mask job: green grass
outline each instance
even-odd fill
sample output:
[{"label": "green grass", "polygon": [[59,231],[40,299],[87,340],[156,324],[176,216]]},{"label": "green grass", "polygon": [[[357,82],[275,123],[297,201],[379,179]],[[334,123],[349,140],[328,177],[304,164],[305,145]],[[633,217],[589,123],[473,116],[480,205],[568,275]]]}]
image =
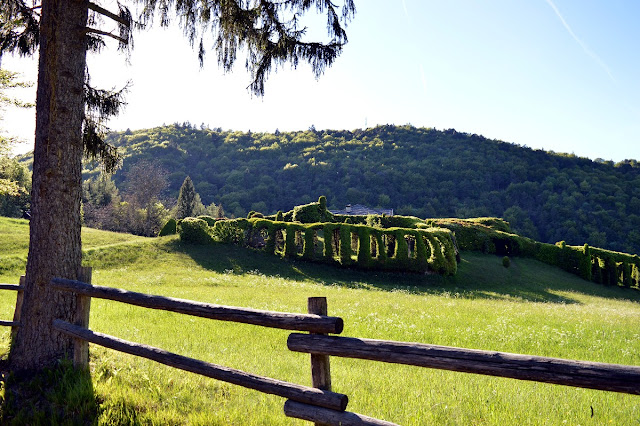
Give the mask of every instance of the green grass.
[{"label": "green grass", "polygon": [[[182,244],[175,236],[151,239],[85,230],[85,264],[95,267],[92,283],[219,304],[292,312],[305,312],[307,296],[327,296],[330,314],[345,318],[344,336],[349,336],[418,342],[640,366],[640,291],[599,286],[530,259],[512,258],[511,267],[503,268],[502,258],[465,252],[456,277],[362,272],[284,260],[230,246],[197,247]],[[334,390],[350,395],[349,410],[403,424],[638,424],[640,420],[640,397],[615,393],[332,357],[331,364]],[[98,424],[207,424],[236,425],[309,424],[286,418],[281,411],[285,400],[191,374],[91,345],[92,381]],[[286,350],[288,332],[190,317],[93,299],[90,326],[94,330],[250,372],[302,384],[310,385],[309,356]],[[26,256],[27,222],[0,219],[0,240],[11,256]],[[11,319],[15,294],[0,291],[0,319]],[[0,282],[17,283],[20,268],[0,270]],[[1,330],[5,349],[9,330]]]}]

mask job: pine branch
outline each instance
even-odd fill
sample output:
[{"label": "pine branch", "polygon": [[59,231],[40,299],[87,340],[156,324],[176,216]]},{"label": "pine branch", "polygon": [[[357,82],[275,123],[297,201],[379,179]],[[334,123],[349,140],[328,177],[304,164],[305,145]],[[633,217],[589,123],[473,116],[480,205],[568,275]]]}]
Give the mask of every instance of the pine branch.
[{"label": "pine branch", "polygon": [[90,33],[100,35],[106,36],[116,40],[125,45],[128,44],[128,40],[125,39],[121,37],[110,32],[108,32],[88,27],[84,29],[86,33]]},{"label": "pine branch", "polygon": [[106,16],[126,27],[130,27],[130,22],[126,20],[112,12],[96,4],[89,2],[89,9],[104,16]]}]

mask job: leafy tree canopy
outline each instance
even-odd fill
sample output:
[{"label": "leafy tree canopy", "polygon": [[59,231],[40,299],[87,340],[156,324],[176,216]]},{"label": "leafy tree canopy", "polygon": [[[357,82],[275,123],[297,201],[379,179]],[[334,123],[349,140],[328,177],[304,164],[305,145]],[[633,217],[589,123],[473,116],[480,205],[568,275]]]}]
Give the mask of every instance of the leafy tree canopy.
[{"label": "leafy tree canopy", "polygon": [[[330,209],[344,209],[346,204],[365,204],[371,207],[393,208],[396,213],[427,218],[496,216],[510,220],[513,229],[524,235],[551,243],[564,240],[573,245],[589,244],[595,246],[633,253],[640,253],[640,168],[635,159],[618,163],[593,161],[585,158],[530,149],[472,134],[406,126],[386,126],[354,131],[333,130],[268,133],[247,133],[195,128],[187,122],[163,127],[109,135],[109,141],[118,146],[124,158],[123,171],[113,176],[117,185],[122,185],[124,174],[130,165],[143,158],[158,160],[168,172],[169,196],[175,200],[187,174],[204,202],[222,204],[228,216],[245,217],[249,211],[259,211],[265,214],[291,210],[293,206],[309,203],[325,195]],[[89,167],[86,178],[100,172]]]}]

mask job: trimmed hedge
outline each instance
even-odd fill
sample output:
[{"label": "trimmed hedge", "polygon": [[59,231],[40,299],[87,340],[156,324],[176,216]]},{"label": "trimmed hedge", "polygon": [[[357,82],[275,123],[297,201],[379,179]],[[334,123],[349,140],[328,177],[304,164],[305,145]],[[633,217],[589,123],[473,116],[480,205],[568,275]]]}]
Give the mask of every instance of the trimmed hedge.
[{"label": "trimmed hedge", "polygon": [[178,230],[182,241],[195,244],[209,244],[213,242],[213,239],[211,233],[211,229],[205,220],[195,218],[186,218],[180,221],[180,225]]},{"label": "trimmed hedge", "polygon": [[436,219],[429,222],[454,232],[456,242],[461,250],[476,251],[504,256],[519,256],[533,258],[547,264],[552,265],[579,276],[586,280],[607,285],[620,285],[626,287],[640,287],[640,256],[615,252],[588,246],[569,246],[563,241],[553,244],[541,243],[518,235],[503,231],[504,226],[493,218],[481,218],[479,219]]},{"label": "trimmed hedge", "polygon": [[196,218],[204,220],[210,226],[214,226],[215,224],[219,219],[214,218],[210,216],[205,215],[201,215]]},{"label": "trimmed hedge", "polygon": [[[457,271],[456,252],[451,231],[439,228],[419,229],[393,228],[383,229],[357,224],[331,223],[313,223],[307,224],[288,222],[278,222],[263,218],[217,220],[209,233],[215,241],[230,243],[261,250],[269,253],[288,257],[370,270],[384,270],[422,273],[429,272],[452,276]],[[320,241],[319,232],[322,232],[324,247],[322,253],[317,252],[316,243]],[[202,220],[189,218],[188,222],[207,223]],[[278,239],[281,234],[283,247],[279,249]]]},{"label": "trimmed hedge", "polygon": [[170,218],[161,229],[158,234],[159,237],[170,235],[175,235],[177,232],[177,223],[175,219],[174,218]]},{"label": "trimmed hedge", "polygon": [[220,220],[215,222],[211,233],[214,239],[217,241],[225,243],[244,244],[246,239],[245,232],[249,226],[249,223],[247,219],[235,219],[233,220]]},{"label": "trimmed hedge", "polygon": [[326,209],[326,198],[322,195],[317,202],[311,203],[294,207],[291,217],[291,221],[305,223],[334,222],[333,214]]}]

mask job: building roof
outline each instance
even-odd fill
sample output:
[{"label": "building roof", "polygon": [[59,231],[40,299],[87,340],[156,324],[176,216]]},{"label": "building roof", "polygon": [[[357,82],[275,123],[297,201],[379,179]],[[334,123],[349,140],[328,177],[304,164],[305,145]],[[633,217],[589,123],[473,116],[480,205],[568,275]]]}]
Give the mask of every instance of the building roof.
[{"label": "building roof", "polygon": [[394,214],[393,209],[374,209],[363,205],[357,204],[350,205],[349,203],[344,210],[330,210],[331,214],[348,215],[380,215],[393,216]]}]

